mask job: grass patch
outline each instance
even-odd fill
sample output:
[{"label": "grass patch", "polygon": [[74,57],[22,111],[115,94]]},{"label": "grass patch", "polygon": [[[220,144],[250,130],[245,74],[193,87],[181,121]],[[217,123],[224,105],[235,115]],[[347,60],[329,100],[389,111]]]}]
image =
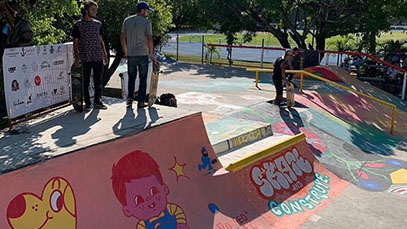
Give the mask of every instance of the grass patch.
[{"label": "grass patch", "polygon": [[[197,56],[187,55],[179,55],[178,57],[178,61],[180,62],[196,64],[202,64],[202,60],[201,57]],[[242,68],[253,67],[260,67],[260,62],[243,61],[237,60],[233,60],[232,67],[238,67]],[[224,66],[229,66],[229,63],[227,59],[223,58],[212,57],[212,63],[210,64]],[[268,62],[264,62],[263,67],[266,68],[271,68],[273,67],[273,63]],[[165,55],[174,59],[176,59],[176,54],[166,53],[164,53]],[[204,59],[204,64],[208,63],[208,59]]]},{"label": "grass patch", "polygon": [[[237,45],[252,45],[261,46],[262,42],[262,39],[264,39],[264,45],[267,46],[281,46],[278,40],[272,34],[268,33],[256,33],[258,34],[254,37],[253,37],[252,41],[244,43],[243,40],[243,34],[238,34],[235,43]],[[221,34],[214,34],[210,35],[205,35],[204,40],[205,43],[220,44],[226,44],[226,36]],[[191,35],[193,36],[180,36],[179,40],[183,42],[200,43],[202,42],[202,36],[197,36]],[[289,40],[292,45],[295,45],[295,42],[293,40]]]},{"label": "grass patch", "polygon": [[[277,39],[270,33],[258,33],[251,42],[243,43],[243,34],[238,34],[237,39],[235,43],[237,45],[252,45],[261,46],[263,38],[265,41],[265,46],[276,46],[280,47],[281,46]],[[390,40],[407,40],[407,32],[399,31],[392,31],[388,32],[384,32],[380,34],[377,38],[378,43],[383,42]],[[222,44],[226,44],[226,36],[221,34],[213,34],[211,35],[205,35],[205,43]],[[185,42],[198,43],[202,43],[202,36],[193,35],[189,36],[184,36],[180,35],[180,41]],[[339,39],[342,36],[335,36],[327,39],[327,43],[335,43],[335,40]],[[310,34],[305,41],[308,43],[312,43],[312,38]],[[296,43],[291,39],[289,39],[290,44],[294,47],[296,47]]]}]

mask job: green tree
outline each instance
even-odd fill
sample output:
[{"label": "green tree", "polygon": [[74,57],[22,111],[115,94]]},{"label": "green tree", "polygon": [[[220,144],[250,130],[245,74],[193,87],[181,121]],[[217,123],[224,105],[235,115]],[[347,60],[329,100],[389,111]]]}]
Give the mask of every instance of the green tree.
[{"label": "green tree", "polygon": [[227,35],[243,31],[247,31],[247,38],[258,32],[268,32],[273,34],[279,41],[282,46],[286,48],[290,48],[289,36],[296,42],[298,47],[306,48],[306,38],[310,35],[314,36],[316,43],[316,48],[320,50],[325,49],[325,39],[337,35],[346,35],[350,33],[361,32],[365,37],[376,34],[380,31],[385,30],[389,28],[389,19],[405,14],[406,6],[405,0],[390,0],[386,1],[366,0],[282,0],[278,1],[262,0],[243,0],[239,1],[227,0],[200,0],[196,13],[200,12],[202,18],[207,18],[211,23],[204,22],[204,27],[216,30]]},{"label": "green tree", "polygon": [[173,30],[177,30],[184,29],[196,26],[197,22],[200,21],[200,17],[199,19],[200,14],[196,14],[199,0],[166,0],[167,4],[171,6],[172,20],[173,25],[174,23],[174,27],[170,29]]},{"label": "green tree", "polygon": [[407,2],[404,0],[388,0],[384,1],[368,0],[364,0],[365,5],[363,13],[360,15],[358,23],[363,36],[364,43],[368,44],[369,53],[376,54],[376,47],[377,43],[376,39],[380,32],[384,31],[388,31],[390,28],[391,22],[399,19],[404,18],[407,13]]},{"label": "green tree", "polygon": [[53,44],[71,41],[70,33],[72,30],[73,21],[79,18],[79,9],[77,0],[55,0],[51,1],[47,0],[37,0],[33,6],[33,1],[24,3],[25,7],[29,9],[27,15],[34,31],[33,45],[38,45]]}]

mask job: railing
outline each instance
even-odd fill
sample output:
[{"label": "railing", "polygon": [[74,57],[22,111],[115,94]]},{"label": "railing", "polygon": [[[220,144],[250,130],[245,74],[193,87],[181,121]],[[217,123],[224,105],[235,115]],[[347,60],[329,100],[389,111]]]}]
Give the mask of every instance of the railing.
[{"label": "railing", "polygon": [[362,96],[375,101],[384,105],[388,106],[392,108],[392,112],[391,129],[389,133],[394,134],[395,123],[397,111],[397,106],[388,102],[382,100],[377,98],[358,91],[349,87],[342,85],[332,81],[319,76],[309,72],[301,70],[288,70],[285,72],[290,73],[300,74],[301,83],[300,84],[300,92],[303,92],[304,86],[304,75],[306,75],[319,80],[323,81],[332,85],[354,93]]},{"label": "railing", "polygon": [[[372,60],[375,62],[383,65],[397,70],[403,73],[404,76],[403,80],[402,91],[401,99],[404,100],[405,98],[407,83],[407,69],[404,69],[399,66],[391,64],[376,57],[369,54],[364,53],[350,52],[329,51],[328,51],[319,51],[319,53],[337,54],[338,56],[338,63],[339,61],[339,55],[362,56]],[[319,62],[321,62],[321,60],[320,55],[319,56]]]},{"label": "railing", "polygon": [[256,78],[255,83],[256,89],[257,87],[260,91],[261,89],[258,84],[259,84],[259,82],[260,72],[267,73],[273,73],[274,70],[272,69],[256,68],[247,68],[246,71],[249,71],[256,72]]},{"label": "railing", "polygon": [[[256,50],[260,51],[258,56],[260,60],[259,64],[261,68],[263,68],[265,63],[268,63],[264,61],[265,57],[265,51],[278,51],[285,52],[287,49],[279,47],[271,47],[265,46],[264,42],[264,38],[262,41],[262,45],[260,46],[237,45],[218,44],[214,44],[208,43],[208,47],[213,48],[225,48],[227,53],[227,58],[229,61],[229,66],[233,65],[232,64],[232,49],[237,50],[247,49],[250,50]],[[281,54],[271,59],[271,61],[273,61],[278,58],[278,56],[281,56]],[[238,60],[243,60],[241,59],[235,59]],[[247,66],[245,67],[249,67],[251,66]]]}]

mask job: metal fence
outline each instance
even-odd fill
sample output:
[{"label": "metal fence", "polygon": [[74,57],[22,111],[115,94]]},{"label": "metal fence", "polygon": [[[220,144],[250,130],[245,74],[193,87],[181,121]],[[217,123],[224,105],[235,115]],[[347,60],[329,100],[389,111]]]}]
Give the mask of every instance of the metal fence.
[{"label": "metal fence", "polygon": [[[172,56],[177,60],[188,59],[192,58],[195,62],[208,63],[219,63],[219,60],[224,60],[227,62],[221,62],[227,64],[232,65],[232,63],[240,62],[249,63],[257,64],[258,67],[263,67],[267,64],[270,64],[283,55],[285,50],[284,48],[267,46],[263,38],[261,46],[234,45],[232,46],[220,43],[216,44],[212,44],[205,41],[205,35],[197,36],[189,41],[180,41],[178,34],[173,36],[167,45],[163,47],[161,51]],[[333,55],[327,55],[321,59],[322,63],[326,62],[331,65],[336,65],[338,61],[339,55],[331,54]]]}]

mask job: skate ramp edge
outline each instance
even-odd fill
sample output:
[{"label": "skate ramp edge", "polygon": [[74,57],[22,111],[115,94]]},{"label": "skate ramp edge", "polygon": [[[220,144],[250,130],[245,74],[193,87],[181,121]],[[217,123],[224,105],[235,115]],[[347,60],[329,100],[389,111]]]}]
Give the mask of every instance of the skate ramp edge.
[{"label": "skate ramp edge", "polygon": [[0,176],[0,183],[3,187],[0,198],[0,228],[68,228],[154,228],[162,226],[169,228],[277,228],[297,228],[313,214],[335,198],[346,188],[346,184],[320,165],[313,155],[303,135],[295,136],[289,143],[280,143],[280,147],[243,160],[234,165],[237,170],[232,173],[223,168],[211,146],[207,135],[201,114],[191,115],[157,127],[133,135],[92,146],[37,164],[14,171]]},{"label": "skate ramp edge", "polygon": [[306,138],[305,134],[301,133],[300,133],[284,141],[277,143],[269,148],[263,150],[259,152],[246,157],[238,161],[229,164],[225,169],[231,172],[236,172],[246,167],[264,159],[274,155],[299,143],[306,140]]}]

